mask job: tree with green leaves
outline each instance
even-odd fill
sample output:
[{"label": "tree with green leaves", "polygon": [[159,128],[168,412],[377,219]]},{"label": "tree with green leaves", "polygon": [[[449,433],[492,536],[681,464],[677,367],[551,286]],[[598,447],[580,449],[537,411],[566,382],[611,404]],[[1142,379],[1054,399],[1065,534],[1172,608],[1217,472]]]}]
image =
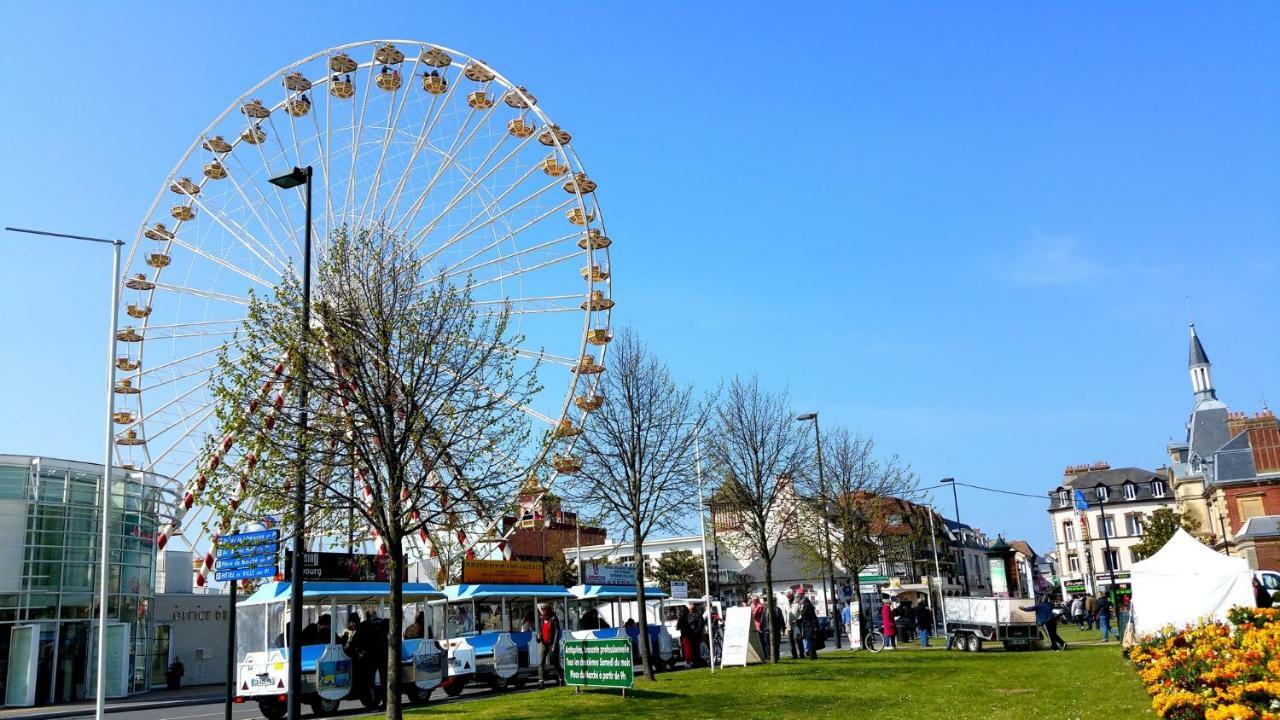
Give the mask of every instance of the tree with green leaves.
[{"label": "tree with green leaves", "polygon": [[1200,522],[1193,516],[1179,512],[1172,508],[1158,508],[1150,514],[1138,517],[1143,535],[1141,540],[1132,546],[1132,552],[1136,560],[1145,559],[1157,553],[1180,528],[1193,534],[1200,529]]},{"label": "tree with green leaves", "polygon": [[695,595],[697,590],[704,587],[704,565],[701,557],[688,550],[673,550],[662,554],[652,574],[654,578],[664,592],[670,593],[671,581],[685,582],[690,590],[691,595]]},{"label": "tree with green leaves", "polygon": [[[222,503],[221,514],[278,515],[286,532],[311,539],[330,537],[370,539],[389,556],[390,604],[388,639],[386,717],[399,718],[404,560],[410,547],[492,516],[507,502],[516,484],[531,431],[525,414],[519,410],[538,390],[533,370],[517,372],[510,349],[520,342],[509,324],[509,309],[482,313],[472,304],[470,280],[460,285],[432,278],[427,266],[400,236],[376,227],[338,232],[317,267],[311,327],[301,328],[302,293],[296,275],[288,272],[270,300],[252,294],[244,326],[221,354],[213,384],[217,416],[224,431],[249,439],[240,447],[251,462],[225,463],[210,478],[210,497]],[[306,518],[296,518],[289,486],[296,481],[300,459],[305,459]],[[262,412],[258,389],[278,379],[283,400],[282,413]],[[312,419],[305,432],[299,419],[303,409]],[[309,401],[304,409],[296,403],[304,387]],[[284,362],[283,377],[274,371]]]}]

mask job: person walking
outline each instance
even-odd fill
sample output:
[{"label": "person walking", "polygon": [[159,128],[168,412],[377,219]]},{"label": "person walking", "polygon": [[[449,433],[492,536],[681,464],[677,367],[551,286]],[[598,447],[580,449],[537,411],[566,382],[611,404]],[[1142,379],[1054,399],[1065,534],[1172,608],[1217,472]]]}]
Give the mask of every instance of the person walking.
[{"label": "person walking", "polygon": [[1089,595],[1085,597],[1084,605],[1085,623],[1085,629],[1089,631],[1093,630],[1097,619],[1097,602],[1095,596]]},{"label": "person walking", "polygon": [[929,647],[929,641],[934,623],[934,616],[932,610],[922,601],[915,607],[915,617],[916,629],[920,645],[923,649]]},{"label": "person walking", "polygon": [[706,621],[702,612],[698,611],[694,603],[690,602],[688,606],[688,616],[687,623],[691,646],[691,657],[689,661],[690,667],[698,667],[703,665],[702,647],[706,637]]},{"label": "person walking", "polygon": [[819,624],[815,608],[811,599],[801,590],[799,597],[800,609],[798,615],[803,649],[805,657],[812,660],[816,659],[817,655]]},{"label": "person walking", "polygon": [[885,639],[885,649],[891,650],[897,649],[896,640],[896,626],[892,609],[888,600],[886,598],[882,603],[881,611],[882,633]]},{"label": "person walking", "polygon": [[543,603],[541,607],[541,616],[539,632],[536,638],[542,647],[541,657],[539,662],[542,680],[539,685],[540,688],[545,686],[549,670],[554,673],[557,685],[564,685],[564,680],[561,668],[560,656],[561,624],[550,603]]},{"label": "person walking", "polygon": [[1055,614],[1050,594],[1046,593],[1038,599],[1034,605],[1021,607],[1022,610],[1035,612],[1036,622],[1044,628],[1046,635],[1050,640],[1053,651],[1066,650],[1067,644],[1059,635],[1057,631],[1058,620]]},{"label": "person walking", "polygon": [[1070,614],[1072,619],[1080,630],[1084,630],[1084,600],[1082,595],[1075,595],[1070,605]]},{"label": "person walking", "polygon": [[[1112,606],[1109,597],[1105,594],[1099,596],[1096,602],[1096,608],[1099,627],[1102,633],[1102,641],[1106,642],[1112,633],[1111,626]],[[1116,639],[1119,640],[1119,634],[1116,632]]]},{"label": "person walking", "polygon": [[768,622],[770,649],[771,657],[776,660],[780,660],[781,640],[786,622],[786,614],[777,602],[775,601],[769,623]]},{"label": "person walking", "polygon": [[785,594],[787,603],[786,612],[786,629],[791,657],[793,660],[799,657],[797,650],[798,616],[798,607],[794,590],[788,590]]}]

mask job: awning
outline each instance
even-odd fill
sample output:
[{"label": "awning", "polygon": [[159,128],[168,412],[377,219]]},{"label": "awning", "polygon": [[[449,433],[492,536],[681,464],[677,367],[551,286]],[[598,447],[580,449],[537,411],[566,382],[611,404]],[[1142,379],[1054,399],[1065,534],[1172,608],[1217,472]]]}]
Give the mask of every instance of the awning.
[{"label": "awning", "polygon": [[549,599],[572,598],[573,594],[565,587],[556,585],[516,584],[462,584],[446,586],[443,590],[444,597],[450,602],[478,599],[491,599],[521,597],[533,597]]},{"label": "awning", "polygon": [[[636,591],[634,586],[618,585],[577,585],[569,589],[571,595],[581,600],[612,600],[616,599],[627,600],[636,600]],[[645,587],[645,600],[659,600],[668,598],[669,594],[656,587]]]},{"label": "awning", "polygon": [[[304,600],[312,600],[333,598],[347,602],[374,602],[388,599],[390,594],[389,582],[316,582],[304,582],[303,591]],[[271,582],[265,584],[250,596],[237,604],[243,606],[288,601],[291,593],[291,582]],[[445,598],[445,594],[428,583],[403,583],[402,588],[404,600],[412,602]]]}]

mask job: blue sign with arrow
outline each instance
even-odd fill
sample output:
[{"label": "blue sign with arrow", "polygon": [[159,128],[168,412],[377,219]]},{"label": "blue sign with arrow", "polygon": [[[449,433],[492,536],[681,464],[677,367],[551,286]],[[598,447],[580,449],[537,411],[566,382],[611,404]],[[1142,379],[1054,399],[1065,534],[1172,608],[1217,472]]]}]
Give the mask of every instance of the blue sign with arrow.
[{"label": "blue sign with arrow", "polygon": [[236,581],[244,579],[274,577],[277,573],[279,542],[279,530],[266,530],[256,532],[240,533],[219,538],[216,552],[215,581]]}]

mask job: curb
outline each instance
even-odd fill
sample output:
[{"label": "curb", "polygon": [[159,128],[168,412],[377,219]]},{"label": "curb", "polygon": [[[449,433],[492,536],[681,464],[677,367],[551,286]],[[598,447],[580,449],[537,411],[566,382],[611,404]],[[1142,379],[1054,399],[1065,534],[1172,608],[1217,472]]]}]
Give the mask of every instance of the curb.
[{"label": "curb", "polygon": [[[221,701],[226,697],[223,693],[215,695],[195,696],[177,700],[162,700],[109,704],[104,708],[107,714],[126,712],[151,710],[198,705]],[[66,718],[93,716],[96,710],[91,706],[71,709],[51,709],[47,711],[24,714],[0,715],[0,720],[55,720]]]}]

